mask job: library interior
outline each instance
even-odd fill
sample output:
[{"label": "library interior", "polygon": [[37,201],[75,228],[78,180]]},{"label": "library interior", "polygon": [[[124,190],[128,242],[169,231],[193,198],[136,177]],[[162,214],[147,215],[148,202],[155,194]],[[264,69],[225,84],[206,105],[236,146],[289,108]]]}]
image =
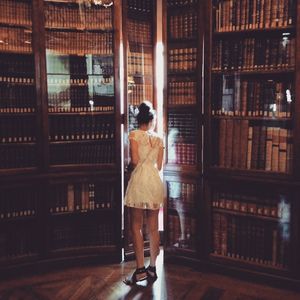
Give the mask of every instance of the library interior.
[{"label": "library interior", "polygon": [[[170,299],[237,300],[300,300],[300,163],[300,0],[0,0],[0,299],[13,300]],[[132,218],[129,207],[123,204],[128,181],[132,178],[130,133],[140,127],[137,118],[139,104],[149,101],[156,112],[155,133],[163,139],[163,169],[159,172],[164,188],[164,202],[159,212],[160,253],[156,264],[158,278],[154,281],[147,280],[128,286],[122,281],[135,271],[135,239],[131,230]],[[147,225],[148,212],[145,208],[142,234],[145,260],[148,264],[151,247]]]}]

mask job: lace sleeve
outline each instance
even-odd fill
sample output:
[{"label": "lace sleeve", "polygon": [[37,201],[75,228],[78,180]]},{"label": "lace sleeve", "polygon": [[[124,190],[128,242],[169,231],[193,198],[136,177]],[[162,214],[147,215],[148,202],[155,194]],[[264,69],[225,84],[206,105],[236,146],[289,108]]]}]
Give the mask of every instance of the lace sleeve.
[{"label": "lace sleeve", "polygon": [[128,139],[131,140],[137,141],[137,135],[135,131],[131,131],[129,134]]}]

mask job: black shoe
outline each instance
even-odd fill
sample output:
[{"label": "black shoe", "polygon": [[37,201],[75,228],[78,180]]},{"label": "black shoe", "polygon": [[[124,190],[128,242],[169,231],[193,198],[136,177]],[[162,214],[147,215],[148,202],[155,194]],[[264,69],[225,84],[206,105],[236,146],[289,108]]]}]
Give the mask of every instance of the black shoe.
[{"label": "black shoe", "polygon": [[155,281],[158,277],[156,271],[156,267],[151,266],[149,265],[146,269],[149,281],[150,280],[151,280]]},{"label": "black shoe", "polygon": [[[122,281],[127,285],[132,285],[136,284],[136,282],[144,281],[144,280],[148,279],[148,273],[144,266],[141,268],[137,268],[133,274],[130,279],[126,279]],[[138,279],[137,275],[145,273],[145,276],[139,277]]]}]

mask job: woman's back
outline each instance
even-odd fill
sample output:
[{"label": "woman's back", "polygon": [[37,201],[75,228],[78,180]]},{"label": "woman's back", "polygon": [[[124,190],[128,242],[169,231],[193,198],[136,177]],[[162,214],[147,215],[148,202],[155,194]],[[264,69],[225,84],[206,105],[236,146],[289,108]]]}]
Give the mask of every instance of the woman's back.
[{"label": "woman's back", "polygon": [[154,164],[156,163],[157,159],[158,152],[160,147],[162,147],[163,143],[162,139],[155,133],[154,132],[150,132],[138,129],[138,130],[131,131],[129,135],[129,139],[131,139],[135,140],[138,144],[139,163],[144,162],[150,162]]}]

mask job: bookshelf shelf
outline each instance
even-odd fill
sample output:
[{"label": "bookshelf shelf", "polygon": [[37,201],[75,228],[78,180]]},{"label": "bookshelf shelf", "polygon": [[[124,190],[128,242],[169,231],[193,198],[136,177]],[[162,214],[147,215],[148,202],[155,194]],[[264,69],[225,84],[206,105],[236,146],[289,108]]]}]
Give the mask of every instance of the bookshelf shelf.
[{"label": "bookshelf shelf", "polygon": [[222,70],[224,71],[216,70],[212,70],[212,74],[220,75],[222,74],[231,75],[268,75],[272,74],[279,75],[286,75],[291,74],[291,75],[295,73],[295,69],[293,68],[289,69],[279,68],[278,69],[268,70],[269,69],[265,69],[257,70],[259,69],[249,70]]},{"label": "bookshelf shelf", "polygon": [[17,28],[21,28],[25,30],[31,31],[31,26],[33,25],[29,24],[18,24],[6,22],[0,21],[0,26],[1,28],[6,27]]},{"label": "bookshelf shelf", "polygon": [[197,105],[195,104],[170,104],[169,102],[168,107],[168,109],[173,110],[181,110],[179,111],[186,110],[192,110],[197,108]]},{"label": "bookshelf shelf", "polygon": [[83,254],[90,253],[94,255],[96,254],[94,253],[100,253],[100,255],[104,255],[106,253],[115,253],[117,249],[116,248],[115,246],[111,245],[100,245],[102,246],[98,246],[86,247],[85,246],[79,247],[70,247],[63,249],[59,249],[51,250],[50,255],[66,255]]},{"label": "bookshelf shelf", "polygon": [[271,33],[280,34],[287,32],[289,32],[290,33],[295,31],[297,27],[293,26],[285,26],[287,27],[282,27],[266,28],[262,28],[248,29],[242,30],[222,31],[214,31],[213,34],[214,36],[231,35],[237,35],[239,36],[245,34],[245,35],[252,34],[256,34],[254,35],[261,34],[267,34]]},{"label": "bookshelf shelf", "polygon": [[250,213],[231,210],[220,208],[213,208],[213,212],[218,212],[224,214],[239,216],[247,218],[252,218],[271,222],[282,223],[287,222],[285,221],[281,221],[280,218],[265,216],[256,214],[252,214]]},{"label": "bookshelf shelf", "polygon": [[212,258],[215,260],[219,261],[221,260],[225,260],[237,263],[242,263],[243,265],[246,264],[246,265],[256,267],[260,269],[260,268],[264,268],[272,270],[283,271],[287,272],[288,270],[288,269],[284,267],[276,266],[272,265],[271,262],[269,263],[256,262],[245,259],[233,258],[233,257],[211,253],[210,256]]},{"label": "bookshelf shelf", "polygon": [[185,76],[189,77],[190,76],[194,76],[196,75],[196,71],[189,71],[191,72],[186,71],[178,72],[174,72],[168,71],[168,76]]},{"label": "bookshelf shelf", "polygon": [[89,216],[100,215],[101,217],[101,214],[110,214],[110,215],[115,213],[115,209],[113,208],[97,208],[97,209],[82,211],[74,211],[56,212],[51,212],[50,215],[52,217],[65,218],[63,217],[69,218],[81,216],[81,217],[85,218]]},{"label": "bookshelf shelf", "polygon": [[282,117],[274,117],[256,116],[245,116],[227,115],[213,115],[212,118],[215,119],[229,119],[246,120],[250,120],[265,121],[284,122],[290,122],[294,119],[290,118]]},{"label": "bookshelf shelf", "polygon": [[34,146],[37,144],[34,142],[15,142],[11,141],[13,142],[1,142],[0,145],[3,146],[7,147],[12,146]]},{"label": "bookshelf shelf", "polygon": [[274,178],[279,180],[281,179],[285,180],[289,180],[291,178],[291,174],[283,173],[285,172],[278,172],[270,171],[255,169],[245,169],[231,168],[227,168],[216,166],[211,166],[208,171],[216,175],[218,175],[217,174],[225,176],[225,175],[238,176],[244,176],[253,177],[253,176],[269,178]]},{"label": "bookshelf shelf", "polygon": [[66,32],[66,33],[71,32],[76,32],[87,33],[91,32],[98,33],[112,33],[115,31],[112,29],[92,28],[84,27],[73,27],[55,26],[45,26],[45,29],[49,31],[53,31]]},{"label": "bookshelf shelf", "polygon": [[28,222],[32,221],[37,220],[37,219],[36,215],[31,215],[33,216],[27,216],[19,217],[21,216],[15,217],[10,217],[2,218],[0,219],[0,223],[6,224],[5,223],[22,222]]},{"label": "bookshelf shelf", "polygon": [[114,139],[80,139],[78,140],[70,140],[54,141],[50,141],[50,144],[53,145],[57,145],[74,144],[86,144],[103,143],[110,143],[114,142]]},{"label": "bookshelf shelf", "polygon": [[113,116],[114,114],[114,112],[112,111],[80,111],[84,109],[83,108],[79,108],[78,112],[72,112],[74,111],[67,112],[69,111],[55,112],[49,112],[49,115],[54,116],[73,116],[77,115],[84,116],[95,116],[102,115]]}]

